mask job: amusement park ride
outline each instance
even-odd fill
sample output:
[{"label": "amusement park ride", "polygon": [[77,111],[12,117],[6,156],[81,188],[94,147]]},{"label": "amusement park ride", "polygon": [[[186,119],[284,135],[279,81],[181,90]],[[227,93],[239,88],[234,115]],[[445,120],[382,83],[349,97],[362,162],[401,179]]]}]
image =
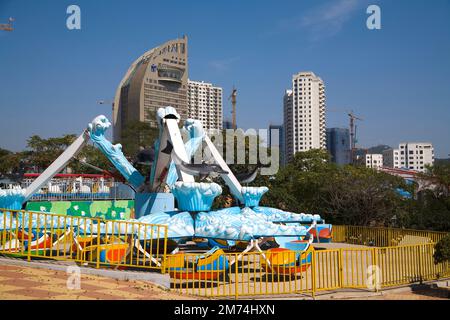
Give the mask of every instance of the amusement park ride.
[{"label": "amusement park ride", "polygon": [[[188,135],[188,140],[184,144],[179,127],[180,117],[174,108],[167,107],[158,109],[159,138],[154,145],[155,154],[149,179],[145,179],[123,155],[120,144],[114,145],[104,137],[105,132],[111,125],[105,116],[97,116],[74,142],[41,174],[24,190],[15,193],[16,200],[7,202],[8,194],[0,194],[0,206],[9,209],[18,209],[67,165],[83,148],[90,141],[100,149],[130,185],[136,190],[135,202],[135,215],[138,222],[163,224],[168,226],[167,236],[174,245],[174,250],[168,260],[168,270],[178,277],[185,278],[201,277],[203,271],[228,269],[235,261],[228,262],[222,254],[225,250],[241,248],[242,254],[252,250],[260,251],[265,258],[264,267],[277,273],[293,273],[302,272],[310,264],[313,248],[310,244],[314,241],[330,242],[332,226],[324,222],[319,215],[288,212],[273,208],[259,206],[260,198],[268,191],[268,187],[243,187],[203,129],[201,121],[189,119],[185,121],[183,129]],[[222,193],[221,185],[211,182],[196,182],[196,177],[215,172],[224,180],[238,206],[216,210],[211,210],[214,199]],[[210,250],[197,259],[197,272],[185,272],[185,261],[178,245],[190,240],[200,238],[208,240],[198,243]],[[199,148],[207,148],[215,163],[192,163],[191,159]],[[263,252],[259,245],[268,239],[276,241],[278,247],[269,249]],[[112,256],[122,256],[125,250],[119,246],[119,252]]]}]

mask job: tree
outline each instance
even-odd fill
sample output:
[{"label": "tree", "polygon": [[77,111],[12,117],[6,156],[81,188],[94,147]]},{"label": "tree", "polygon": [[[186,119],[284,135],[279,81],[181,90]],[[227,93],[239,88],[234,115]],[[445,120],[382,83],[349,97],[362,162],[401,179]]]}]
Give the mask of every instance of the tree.
[{"label": "tree", "polygon": [[12,152],[2,149],[0,149],[0,175],[14,173],[20,171],[25,165],[26,164],[27,152]]},{"label": "tree", "polygon": [[435,247],[434,260],[436,264],[448,261],[449,263],[450,261],[450,234],[448,234],[438,242]]},{"label": "tree", "polygon": [[159,129],[151,127],[147,122],[134,121],[127,124],[123,129],[120,141],[123,151],[125,155],[132,158],[136,156],[140,149],[140,147],[148,148],[153,147],[154,141],[158,138],[159,134]]},{"label": "tree", "polygon": [[0,149],[0,158],[1,158],[12,153],[11,151],[1,148]]},{"label": "tree", "polygon": [[450,196],[450,163],[440,163],[433,166],[427,166],[426,169],[427,169],[425,173],[419,174],[419,178],[425,183],[431,184],[433,191],[437,197],[444,197],[446,198]]},{"label": "tree", "polygon": [[292,161],[283,168],[281,168],[276,176],[272,180],[268,180],[269,191],[263,199],[262,204],[279,208],[295,212],[301,212],[318,213],[323,211],[322,189],[336,173],[338,167],[329,161],[330,157],[327,151],[316,149],[308,151],[296,153]]},{"label": "tree", "polygon": [[401,197],[395,190],[399,187],[404,187],[404,182],[400,178],[371,169],[360,166],[356,167],[348,166],[339,169],[338,174],[334,175],[322,190],[322,199],[325,205],[324,214],[333,220],[343,224],[360,225],[388,225],[394,217],[401,220],[405,213],[404,209],[406,200]]},{"label": "tree", "polygon": [[75,172],[80,173],[91,173],[98,174],[101,172],[81,163],[77,159],[83,160],[86,162],[103,170],[111,171],[115,170],[112,165],[107,158],[99,149],[94,146],[90,145],[86,145],[77,156],[77,157],[70,162],[68,166]]},{"label": "tree", "polygon": [[37,135],[31,136],[27,141],[27,146],[29,150],[28,158],[28,162],[36,167],[37,172],[41,172],[46,168],[76,139],[76,135],[72,134],[67,134],[60,137],[44,139]]},{"label": "tree", "polygon": [[378,224],[388,224],[393,216],[402,217],[405,212],[405,201],[396,192],[397,187],[407,188],[402,179],[360,166],[356,167],[350,166],[340,167],[329,161],[330,157],[325,150],[310,150],[295,154],[294,159],[285,167],[281,169],[274,179],[267,179],[269,191],[262,201],[263,204],[295,212],[303,212],[315,214],[319,214],[329,222],[361,225]]},{"label": "tree", "polygon": [[[219,152],[226,161],[232,163],[227,163],[231,171],[236,175],[250,173],[254,171],[259,164],[258,163],[252,164],[248,164],[251,158],[259,159],[258,156],[258,152],[269,152],[264,148],[260,148],[260,136],[249,134],[245,135],[243,130],[239,129],[235,131],[235,135],[232,140],[230,135],[227,134],[227,130],[222,130],[221,135],[221,141],[213,141]],[[228,207],[235,204],[234,199],[228,187],[220,176],[216,176],[211,180],[222,187],[222,193],[215,200],[213,204],[213,209]],[[227,159],[227,148],[233,146],[233,159]],[[240,150],[243,146],[243,160],[244,164],[238,164],[239,160],[238,155],[242,150]],[[255,185],[254,181],[251,185]]]},{"label": "tree", "polygon": [[426,172],[418,175],[419,182],[423,186],[417,193],[417,199],[411,203],[407,220],[405,223],[408,227],[418,229],[430,229],[438,231],[450,231],[450,163],[437,163],[433,166],[428,166]]}]

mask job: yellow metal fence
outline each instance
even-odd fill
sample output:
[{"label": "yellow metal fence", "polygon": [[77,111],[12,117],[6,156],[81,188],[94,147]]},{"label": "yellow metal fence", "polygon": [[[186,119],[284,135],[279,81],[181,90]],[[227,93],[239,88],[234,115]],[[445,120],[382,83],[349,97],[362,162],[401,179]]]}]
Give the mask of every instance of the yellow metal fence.
[{"label": "yellow metal fence", "polygon": [[418,230],[395,228],[358,226],[342,225],[333,225],[333,242],[342,242],[352,244],[382,247],[398,246],[401,245],[435,243],[444,237],[447,233],[445,232],[441,232],[422,230]]},{"label": "yellow metal fence", "polygon": [[167,248],[167,226],[118,220],[112,221],[105,221],[97,218],[79,217],[46,213],[0,209],[0,253],[13,256],[32,258],[39,258],[74,261],[84,265],[89,265],[97,267],[104,266],[153,269],[163,271],[165,267]]},{"label": "yellow metal fence", "polygon": [[[232,298],[296,294],[313,295],[319,292],[348,288],[376,290],[381,288],[450,277],[449,263],[434,264],[434,242],[443,237],[446,233],[396,229],[341,226],[333,226],[333,241],[375,245],[374,247],[348,248],[325,250],[312,250],[307,253],[287,251],[275,254],[267,252],[226,253],[218,251],[211,255],[191,253],[168,254],[167,226],[126,221],[105,221],[97,218],[79,217],[46,213],[0,209],[0,253],[29,258],[42,258],[72,261],[85,265],[97,267],[105,266],[117,268],[126,267],[168,272],[171,278],[171,288],[182,293],[211,297],[228,297]],[[412,245],[401,245],[408,237],[420,242]]]},{"label": "yellow metal fence", "polygon": [[[191,294],[210,297],[231,297],[268,296],[292,293],[307,293],[312,294],[314,286],[314,270],[309,263],[301,263],[297,266],[298,272],[287,272],[279,266],[268,266],[264,254],[251,252],[245,253],[223,253],[217,258],[226,261],[229,267],[227,268],[222,267],[215,270],[202,270],[198,267],[198,263],[199,256],[195,254],[186,254],[181,257],[176,258],[182,258],[179,270],[168,270],[171,277],[171,288],[185,294]],[[169,256],[168,266],[174,266],[170,259],[177,259]],[[288,254],[284,253],[283,258]]]},{"label": "yellow metal fence", "polygon": [[[446,278],[450,277],[450,267],[448,263],[434,264],[433,256],[434,252],[434,243],[403,246],[378,248],[314,250],[310,262],[297,262],[296,267],[286,268],[279,264],[267,267],[267,252],[249,252],[244,254],[234,253],[223,253],[214,258],[227,262],[229,266],[211,270],[202,271],[198,264],[200,260],[205,257],[197,254],[188,254],[169,256],[168,267],[179,266],[168,271],[171,277],[171,288],[184,294],[190,294],[208,297],[248,298],[260,296],[293,295],[297,294],[313,296],[317,293],[347,288],[375,291],[386,287],[410,284],[417,282]],[[288,262],[292,252],[280,253],[279,261]],[[300,255],[300,251],[295,254]]]}]

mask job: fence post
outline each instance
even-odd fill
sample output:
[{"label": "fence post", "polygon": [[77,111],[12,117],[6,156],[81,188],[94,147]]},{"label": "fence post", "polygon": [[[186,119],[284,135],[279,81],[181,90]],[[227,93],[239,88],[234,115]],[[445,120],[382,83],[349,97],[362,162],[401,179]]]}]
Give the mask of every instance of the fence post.
[{"label": "fence post", "polygon": [[312,252],[311,270],[312,276],[312,282],[311,280],[312,286],[312,295],[313,299],[315,299],[316,283],[316,252],[314,249]]},{"label": "fence post", "polygon": [[423,284],[422,267],[422,252],[420,244],[415,247],[418,249],[418,260],[419,278],[419,283],[422,284]]},{"label": "fence post", "polygon": [[338,271],[339,283],[339,287],[342,288],[344,287],[343,276],[343,251],[341,247],[339,250],[338,248]]},{"label": "fence post", "polygon": [[[97,221],[97,241],[96,260],[96,268],[98,269],[100,266],[100,246],[101,228],[101,219],[96,219]],[[107,225],[105,222],[105,239],[107,236]],[[93,221],[91,219],[91,226]],[[91,228],[91,234],[92,232],[92,226]]]},{"label": "fence post", "polygon": [[[378,285],[379,282],[381,287],[381,279],[378,279],[378,272],[380,269],[378,265],[378,248],[373,248],[372,250],[373,260],[373,264],[375,267],[375,273],[374,277],[375,281],[375,292],[379,292]],[[380,270],[380,274],[381,276],[381,272]]]},{"label": "fence post", "polygon": [[[168,230],[168,226],[164,226],[164,245],[163,252],[162,269],[162,274],[165,274],[166,272],[166,268],[167,250],[167,242]],[[159,229],[160,227],[158,225],[158,235],[159,233]]]},{"label": "fence post", "polygon": [[[239,260],[236,258],[238,257],[235,253],[235,264],[234,262],[235,268],[235,300],[238,300],[239,296],[238,289],[238,283],[239,279],[238,266]],[[260,254],[259,257],[261,257]]]},{"label": "fence post", "polygon": [[[28,228],[28,240],[27,261],[31,261],[31,238],[30,238],[32,234],[32,213],[27,211],[29,219]],[[36,241],[38,241],[38,232],[36,232]],[[22,214],[24,214],[27,212],[23,211],[22,210]],[[39,219],[39,216],[36,218]]]}]

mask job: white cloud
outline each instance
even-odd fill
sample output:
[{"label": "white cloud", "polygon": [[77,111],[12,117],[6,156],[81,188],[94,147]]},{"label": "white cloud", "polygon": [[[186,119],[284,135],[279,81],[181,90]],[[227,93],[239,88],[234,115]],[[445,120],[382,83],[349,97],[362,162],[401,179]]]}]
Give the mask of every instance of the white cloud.
[{"label": "white cloud", "polygon": [[280,22],[280,29],[286,30],[303,31],[307,31],[311,41],[317,41],[334,35],[340,32],[343,28],[345,24],[352,16],[358,8],[362,8],[367,1],[351,0],[338,0],[310,9],[303,14],[294,18],[285,20]]},{"label": "white cloud", "polygon": [[210,61],[209,64],[209,66],[217,71],[221,72],[226,71],[230,68],[233,63],[239,60],[239,57],[234,57],[230,58],[220,59]]}]

